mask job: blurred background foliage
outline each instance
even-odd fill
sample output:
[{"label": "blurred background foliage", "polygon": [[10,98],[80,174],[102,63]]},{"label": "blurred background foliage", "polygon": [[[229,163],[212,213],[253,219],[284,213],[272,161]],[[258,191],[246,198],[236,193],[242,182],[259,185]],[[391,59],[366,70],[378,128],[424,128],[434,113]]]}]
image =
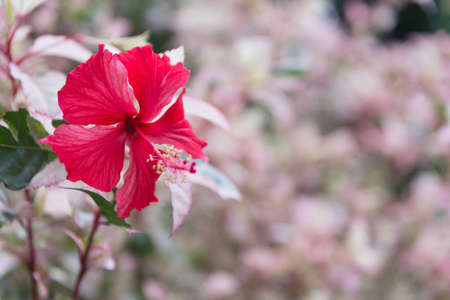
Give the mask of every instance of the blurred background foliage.
[{"label": "blurred background foliage", "polygon": [[[412,33],[431,33],[440,30],[450,31],[450,23],[449,19],[450,13],[450,3],[446,0],[435,0],[431,1],[396,1],[400,5],[397,5],[395,13],[396,17],[395,26],[386,32],[379,32],[380,39],[384,41],[395,40],[404,40]],[[348,22],[344,14],[344,5],[350,1],[342,0],[334,0],[334,6],[338,14],[341,24],[348,27]],[[365,3],[370,6],[374,6],[383,1],[371,0],[364,0]]]},{"label": "blurred background foliage", "polygon": [[[192,123],[200,137],[208,139],[207,153],[212,163],[233,179],[243,194],[244,202],[226,202],[204,187],[196,186],[193,208],[180,230],[170,240],[170,206],[166,190],[161,189],[160,202],[132,216],[130,223],[143,233],[131,235],[116,228],[102,228],[98,238],[110,243],[116,266],[114,270],[95,270],[90,272],[81,292],[84,299],[296,299],[318,300],[341,299],[450,299],[450,180],[449,176],[450,130],[448,123],[450,88],[450,5],[449,1],[365,0],[291,0],[251,0],[125,1],[49,0],[27,19],[35,35],[51,33],[70,35],[83,34],[105,38],[134,35],[150,30],[150,43],[160,52],[185,44],[186,64],[191,71],[188,93],[216,105],[229,119],[234,132],[230,133],[193,118]],[[37,226],[42,275],[45,284],[59,295],[67,295],[77,264],[74,244],[65,235],[52,233],[45,218]],[[26,273],[13,265],[0,271],[0,299],[25,299],[27,284]]]}]

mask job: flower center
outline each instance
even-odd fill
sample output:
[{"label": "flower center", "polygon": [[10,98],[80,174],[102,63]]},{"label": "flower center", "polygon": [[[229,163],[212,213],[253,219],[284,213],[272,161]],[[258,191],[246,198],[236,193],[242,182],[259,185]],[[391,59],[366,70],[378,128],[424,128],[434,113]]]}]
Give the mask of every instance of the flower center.
[{"label": "flower center", "polygon": [[125,124],[125,129],[128,134],[131,134],[136,133],[137,129],[137,122],[135,118],[136,117],[132,117],[128,119]]},{"label": "flower center", "polygon": [[157,174],[165,173],[163,179],[175,183],[179,182],[183,183],[186,179],[188,173],[196,173],[195,167],[196,163],[192,161],[192,156],[188,154],[186,158],[182,157],[183,151],[175,148],[173,145],[169,145],[163,144],[158,147],[155,147],[140,130],[138,123],[135,118],[131,118],[125,123],[125,128],[128,134],[137,135],[145,141],[153,150],[146,161],[147,163],[151,163]]},{"label": "flower center", "polygon": [[163,151],[155,147],[153,154],[150,154],[146,162],[150,162],[156,161],[156,164],[153,165],[153,169],[155,169],[157,174],[165,173],[163,179],[173,183],[181,182],[182,184],[186,179],[189,173],[196,173],[195,167],[196,163],[192,161],[192,156],[188,155],[186,159],[182,158],[183,151],[175,148],[173,145],[162,145]]}]

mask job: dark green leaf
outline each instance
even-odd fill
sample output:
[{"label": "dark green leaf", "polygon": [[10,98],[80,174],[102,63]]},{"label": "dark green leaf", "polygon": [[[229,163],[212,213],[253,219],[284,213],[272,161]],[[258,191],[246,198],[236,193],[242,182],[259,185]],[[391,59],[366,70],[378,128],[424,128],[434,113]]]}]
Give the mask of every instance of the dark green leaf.
[{"label": "dark green leaf", "polygon": [[155,247],[154,243],[151,238],[151,237],[144,233],[140,234],[136,234],[130,235],[128,239],[128,243],[127,247],[129,252],[134,255],[138,257],[144,257],[144,256],[153,254],[155,251]]},{"label": "dark green leaf", "polygon": [[287,76],[298,77],[300,78],[305,76],[306,75],[306,71],[301,69],[289,68],[285,68],[287,69],[279,69],[274,71],[274,75],[277,76]]},{"label": "dark green leaf", "polygon": [[10,201],[9,196],[5,188],[1,182],[0,185],[0,201],[1,201],[8,205],[10,204]]},{"label": "dark green leaf", "polygon": [[[6,188],[14,190],[18,190],[27,187],[33,176],[41,170],[48,163],[57,157],[55,153],[41,148],[36,139],[47,134],[41,124],[37,125],[38,122],[30,117],[28,111],[24,109],[19,109],[19,111],[11,111],[4,114],[3,120],[8,124],[9,129],[0,125],[0,182],[3,182]],[[33,129],[33,133],[30,129],[28,123]]]},{"label": "dark green leaf", "polygon": [[29,115],[28,111],[24,109],[19,109],[19,111],[10,111],[5,113],[3,119],[8,125],[10,131],[16,140],[21,142],[25,145],[31,146],[35,144],[34,141],[30,135],[30,132],[27,125],[26,121]]},{"label": "dark green leaf", "polygon": [[128,228],[132,227],[123,220],[118,217],[117,213],[114,209],[114,205],[98,194],[91,191],[83,190],[84,189],[70,188],[65,188],[68,189],[77,190],[85,193],[91,197],[97,205],[99,208],[102,214],[107,220],[110,224],[121,226]]},{"label": "dark green leaf", "polygon": [[41,149],[45,149],[51,151],[51,146],[44,144],[39,143],[39,140],[44,138],[44,137],[48,136],[48,134],[43,126],[40,122],[28,115],[26,121],[27,127],[29,128],[31,137],[32,137],[35,143],[35,144],[39,145]]},{"label": "dark green leaf", "polygon": [[64,120],[53,120],[52,123],[53,127],[57,128],[59,126],[65,124],[63,125],[68,125],[68,123]]}]

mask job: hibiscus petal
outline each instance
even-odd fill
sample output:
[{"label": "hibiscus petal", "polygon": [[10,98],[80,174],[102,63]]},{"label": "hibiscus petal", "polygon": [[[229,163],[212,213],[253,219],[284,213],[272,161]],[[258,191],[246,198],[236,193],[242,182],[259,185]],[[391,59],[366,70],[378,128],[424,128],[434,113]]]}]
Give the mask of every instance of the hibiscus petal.
[{"label": "hibiscus petal", "polygon": [[203,140],[199,139],[194,132],[189,122],[185,119],[182,98],[184,91],[183,91],[175,102],[160,119],[153,123],[139,123],[139,128],[146,136],[149,140],[156,144],[166,144],[173,145],[175,148],[180,149],[193,156],[193,158],[200,158],[208,161],[207,157],[201,150],[208,144]]},{"label": "hibiscus petal", "polygon": [[39,141],[52,147],[54,152],[58,155],[59,159],[65,166],[68,173],[67,179],[71,181],[76,181],[80,180],[93,187],[103,191],[109,192],[115,187],[120,178],[120,173],[123,167],[124,157],[124,149],[126,138],[126,134],[124,129],[124,125],[120,124],[116,127],[110,126],[97,126],[88,129],[78,125],[60,125],[53,134]]},{"label": "hibiscus petal", "polygon": [[87,62],[80,65],[69,73],[65,86],[58,92],[59,105],[64,115],[64,119],[69,123],[84,125],[94,124],[99,125],[109,125],[124,121],[137,114],[136,108],[134,106],[134,98],[132,89],[129,86],[127,80],[127,71],[116,55],[111,54],[108,50],[104,49],[104,45],[99,45],[99,49],[98,53],[92,56]]},{"label": "hibiscus petal", "polygon": [[151,45],[141,47],[137,47],[123,53],[118,54],[120,61],[124,64],[128,71],[130,85],[132,86],[136,98],[139,102],[140,108],[138,119],[143,122],[150,122],[159,114],[164,107],[170,103],[176,91],[185,86],[189,78],[189,71],[184,67],[182,63],[178,63],[175,65],[171,65],[170,60],[166,55],[161,56],[153,52]]},{"label": "hibiscus petal", "polygon": [[118,216],[123,219],[127,218],[130,214],[131,210],[135,208],[140,211],[152,202],[157,202],[158,200],[154,194],[155,188],[155,183],[159,176],[153,166],[156,166],[156,160],[146,162],[153,151],[153,148],[148,145],[145,141],[138,137],[131,137],[129,143],[131,160],[130,165],[124,176],[124,184],[116,193],[117,208]]}]

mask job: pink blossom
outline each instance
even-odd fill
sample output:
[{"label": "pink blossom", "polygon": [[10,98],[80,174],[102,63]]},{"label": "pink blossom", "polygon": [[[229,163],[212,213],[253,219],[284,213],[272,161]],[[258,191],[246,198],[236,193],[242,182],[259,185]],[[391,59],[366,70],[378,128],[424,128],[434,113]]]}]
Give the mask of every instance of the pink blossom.
[{"label": "pink blossom", "polygon": [[[201,150],[207,144],[195,135],[189,122],[185,119],[182,101],[183,91],[170,107],[176,91],[185,86],[189,78],[189,71],[180,63],[172,65],[168,56],[154,53],[151,45],[135,48],[120,54],[112,54],[99,44],[99,52],[76,68],[69,74],[65,86],[58,92],[59,104],[65,119],[71,125],[60,125],[53,134],[40,141],[51,146],[68,171],[68,180],[75,181],[79,180],[102,191],[111,191],[119,182],[125,155],[125,144],[130,148],[130,165],[124,176],[124,185],[117,191],[116,198],[118,215],[122,218],[128,217],[132,209],[142,210],[152,202],[159,201],[154,194],[156,181],[162,172],[171,180],[175,179],[183,172],[195,172],[193,163],[189,163],[191,157],[208,160]],[[189,155],[187,160],[180,159],[182,151]],[[135,107],[134,96],[137,100],[139,108]],[[160,117],[162,111],[168,107],[167,111]],[[165,147],[155,147],[156,143]]]}]

